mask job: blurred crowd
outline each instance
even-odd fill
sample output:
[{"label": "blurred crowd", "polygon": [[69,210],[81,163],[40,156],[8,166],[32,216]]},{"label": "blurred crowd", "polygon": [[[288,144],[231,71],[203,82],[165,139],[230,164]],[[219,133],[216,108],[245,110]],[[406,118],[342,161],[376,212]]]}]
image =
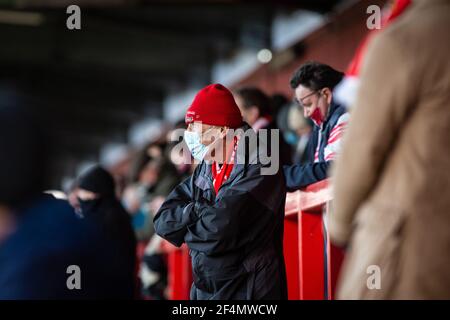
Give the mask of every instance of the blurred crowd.
[{"label": "blurred crowd", "polygon": [[[4,106],[1,111],[2,123],[20,122],[20,126],[2,126],[2,148],[11,152],[3,155],[2,164],[11,163],[12,168],[2,167],[2,178],[6,179],[13,173],[17,185],[4,185],[1,203],[15,208],[16,201],[21,204],[17,210],[40,212],[43,220],[50,219],[55,207],[71,221],[71,211],[75,212],[76,219],[60,228],[60,240],[52,231],[55,221],[50,225],[44,223],[39,227],[30,222],[30,228],[36,228],[35,237],[49,241],[60,241],[62,253],[56,248],[54,254],[60,256],[60,262],[70,264],[70,258],[64,259],[69,250],[63,244],[70,240],[69,232],[79,232],[84,241],[72,244],[80,252],[82,247],[91,245],[97,252],[91,251],[99,260],[101,255],[109,256],[107,268],[114,274],[110,280],[105,273],[94,282],[105,286],[101,292],[106,297],[138,298],[162,300],[167,299],[167,263],[165,255],[161,253],[163,240],[154,232],[153,217],[169,193],[182,181],[191,175],[197,164],[188,152],[173,152],[174,146],[184,142],[181,135],[178,140],[173,138],[175,130],[185,130],[186,126],[184,120],[173,125],[167,124],[159,135],[139,149],[128,148],[128,154],[117,162],[104,165],[95,164],[87,168],[68,185],[63,194],[52,192],[40,196],[39,187],[47,172],[45,164],[46,160],[45,139],[40,129],[33,120],[34,115],[26,108]],[[245,121],[256,131],[263,128],[280,129],[281,165],[307,161],[306,146],[312,131],[312,122],[306,118],[296,104],[280,94],[269,96],[256,87],[245,87],[234,91],[234,96]],[[24,221],[13,220],[6,214],[0,214],[0,245],[17,247],[19,242],[8,237],[11,233],[22,234],[16,227],[27,225],[26,216],[33,220],[32,215],[18,214]],[[62,288],[58,292],[50,288],[46,291],[23,290],[28,294],[22,297],[21,287],[15,293],[10,287],[7,292],[0,290],[0,298],[21,297],[25,298],[44,297],[78,297],[74,291],[68,291]],[[0,277],[0,285],[5,288],[16,281],[16,285],[27,283],[30,288],[34,286],[23,273],[11,270],[12,275],[4,271]],[[46,253],[34,248],[34,258],[42,260],[42,269],[48,268],[54,261],[44,262]],[[39,279],[55,280],[55,274],[46,270]],[[85,266],[95,274],[101,271],[100,264],[92,262],[96,268]],[[25,161],[30,172],[17,172],[22,165],[21,161]],[[101,228],[98,234],[86,232],[90,227]],[[23,246],[32,239],[23,231]],[[12,141],[7,137],[13,133],[18,138]],[[18,257],[17,264],[24,263],[24,257]],[[84,291],[86,297],[97,289],[92,287],[92,292]],[[102,297],[99,290],[94,297]],[[9,259],[9,265],[14,266],[13,260]],[[32,166],[27,162],[33,158]],[[27,158],[23,157],[27,149]],[[59,277],[68,277],[65,273]],[[110,281],[115,284],[103,284]],[[115,290],[108,290],[113,285]],[[100,244],[106,239],[108,243]]]},{"label": "blurred crowd", "polygon": [[[448,297],[448,278],[445,274],[449,247],[448,225],[449,197],[444,196],[449,186],[448,171],[449,163],[449,112],[442,107],[448,102],[449,83],[448,44],[444,40],[444,26],[448,26],[448,3],[432,1],[406,13],[404,20],[386,31],[373,43],[361,76],[361,87],[352,110],[352,119],[347,107],[335,100],[335,89],[345,75],[325,64],[314,62],[305,63],[293,75],[290,83],[295,99],[280,94],[268,95],[256,87],[237,88],[232,92],[243,119],[254,131],[279,129],[279,154],[287,190],[295,190],[324,179],[331,173],[327,171],[336,158],[334,181],[335,211],[330,222],[331,236],[338,245],[350,247],[343,274],[342,298]],[[0,298],[118,298],[160,300],[167,299],[168,274],[166,257],[162,252],[163,239],[155,233],[154,217],[173,189],[192,175],[197,164],[187,153],[174,152],[176,146],[185,143],[181,136],[173,140],[175,130],[186,130],[185,121],[166,125],[159,135],[138,149],[129,148],[126,157],[107,166],[93,165],[75,178],[63,195],[41,192],[46,172],[46,143],[32,113],[25,108],[1,105],[0,110],[0,285]],[[382,263],[387,286],[378,295],[365,289],[365,262]],[[413,36],[424,42],[435,28],[434,36],[440,41],[429,41],[419,49]],[[424,11],[422,29],[412,22]],[[343,145],[340,140],[348,125],[348,133]],[[78,267],[81,271],[81,280],[72,273]],[[405,54],[415,48],[415,58]],[[81,286],[82,290],[66,290],[72,286]],[[421,259],[419,254],[424,254],[430,259]],[[434,228],[429,233],[424,226]]]},{"label": "blurred crowd", "polygon": [[[182,139],[174,140],[174,131],[187,128],[183,120],[173,125],[166,124],[160,134],[139,150],[130,150],[126,160],[107,168],[115,181],[115,194],[121,205],[128,213],[137,243],[137,276],[139,292],[142,298],[162,300],[167,298],[167,264],[166,257],[162,252],[162,238],[155,234],[153,223],[153,218],[169,193],[181,182],[191,176],[197,164],[193,159],[182,159],[188,154],[175,152],[173,148],[179,143],[185,143]],[[281,164],[306,162],[308,158],[306,148],[312,129],[313,124],[309,119],[305,118],[301,109],[292,101],[280,94],[272,96],[267,95],[261,90],[255,87],[244,87],[234,91],[235,99],[242,113],[244,119],[256,132],[260,129],[279,129],[281,138],[280,149]],[[96,167],[76,178],[67,192],[67,197],[71,205],[81,214],[87,210],[82,208],[86,201],[86,191],[102,196],[101,192],[97,189],[83,185],[83,179],[90,175],[92,179],[101,179],[91,171],[100,170]],[[101,211],[109,209],[97,209]]]}]

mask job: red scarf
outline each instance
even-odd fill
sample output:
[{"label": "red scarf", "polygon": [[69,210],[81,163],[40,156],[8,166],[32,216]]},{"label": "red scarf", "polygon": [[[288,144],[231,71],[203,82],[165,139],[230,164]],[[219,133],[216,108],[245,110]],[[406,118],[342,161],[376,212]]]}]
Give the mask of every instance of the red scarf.
[{"label": "red scarf", "polygon": [[214,161],[212,164],[212,175],[214,188],[217,194],[219,189],[222,185],[229,177],[232,171],[234,164],[234,158],[235,152],[237,148],[237,144],[238,140],[237,137],[234,137],[234,145],[232,151],[233,149],[231,156],[228,161],[226,159],[225,164],[224,162],[220,168],[219,164]]}]

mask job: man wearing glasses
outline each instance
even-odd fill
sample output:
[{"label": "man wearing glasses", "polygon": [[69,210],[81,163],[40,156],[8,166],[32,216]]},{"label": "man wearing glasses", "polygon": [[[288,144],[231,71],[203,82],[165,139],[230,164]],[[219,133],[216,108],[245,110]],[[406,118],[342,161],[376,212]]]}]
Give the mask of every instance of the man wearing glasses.
[{"label": "man wearing glasses", "polygon": [[309,162],[306,164],[296,164],[283,167],[288,191],[293,191],[327,178],[327,174],[331,163],[337,155],[340,148],[342,135],[347,125],[349,116],[344,106],[337,104],[333,99],[333,88],[341,81],[343,74],[327,65],[315,62],[308,62],[301,66],[294,74],[290,82],[291,87],[295,90],[295,99],[303,111],[305,116],[311,119],[315,123],[312,136],[308,143],[307,150],[309,157]]}]

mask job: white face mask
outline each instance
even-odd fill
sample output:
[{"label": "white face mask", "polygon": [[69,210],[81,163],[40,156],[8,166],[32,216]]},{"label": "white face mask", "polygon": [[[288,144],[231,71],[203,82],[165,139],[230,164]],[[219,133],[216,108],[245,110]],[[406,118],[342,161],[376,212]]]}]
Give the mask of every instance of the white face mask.
[{"label": "white face mask", "polygon": [[209,147],[201,143],[201,140],[200,135],[199,133],[186,130],[184,132],[184,139],[193,157],[197,160],[202,161],[209,149]]}]

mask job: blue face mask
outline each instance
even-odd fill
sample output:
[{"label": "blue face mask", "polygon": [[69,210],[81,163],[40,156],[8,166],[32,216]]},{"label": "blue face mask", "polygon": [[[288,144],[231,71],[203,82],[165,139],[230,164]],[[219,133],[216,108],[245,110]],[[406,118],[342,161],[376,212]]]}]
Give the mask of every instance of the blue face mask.
[{"label": "blue face mask", "polygon": [[294,132],[290,131],[285,131],[284,133],[284,137],[286,141],[288,144],[296,146],[298,144],[299,138]]},{"label": "blue face mask", "polygon": [[202,161],[208,151],[208,147],[201,143],[200,135],[196,132],[193,132],[186,130],[184,132],[184,139],[193,157],[197,160]]}]

